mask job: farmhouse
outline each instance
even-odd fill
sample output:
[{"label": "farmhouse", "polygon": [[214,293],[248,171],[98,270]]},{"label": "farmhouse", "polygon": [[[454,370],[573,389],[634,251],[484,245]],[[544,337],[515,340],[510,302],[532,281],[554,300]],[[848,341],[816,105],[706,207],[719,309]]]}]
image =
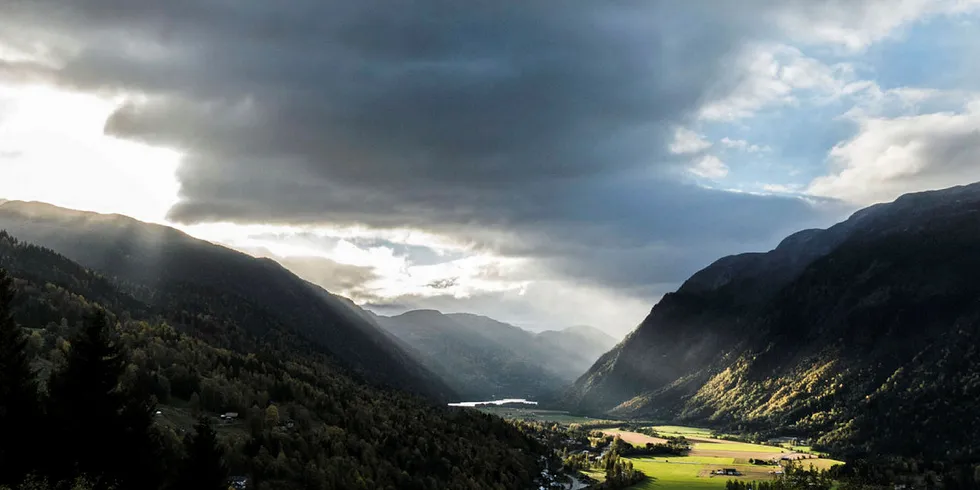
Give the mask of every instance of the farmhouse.
[{"label": "farmhouse", "polygon": [[737,469],[733,468],[727,468],[723,469],[719,469],[714,472],[714,474],[718,475],[733,476],[739,476],[740,474]]},{"label": "farmhouse", "polygon": [[238,419],[239,415],[237,412],[228,412],[220,416],[221,420],[228,421],[230,421]]}]

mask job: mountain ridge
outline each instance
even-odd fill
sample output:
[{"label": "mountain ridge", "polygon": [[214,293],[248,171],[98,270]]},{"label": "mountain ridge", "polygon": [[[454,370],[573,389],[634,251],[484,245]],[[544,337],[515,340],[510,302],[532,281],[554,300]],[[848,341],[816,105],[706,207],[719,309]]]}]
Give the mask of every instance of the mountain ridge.
[{"label": "mountain ridge", "polygon": [[[641,325],[613,350],[603,356],[564,396],[565,403],[584,411],[653,417],[715,425],[747,431],[788,430],[815,436],[822,445],[852,451],[939,454],[945,450],[965,457],[973,451],[976,429],[950,427],[936,417],[956,409],[923,402],[934,411],[931,419],[909,399],[921,401],[927,392],[941,400],[963,400],[964,390],[973,394],[976,369],[947,354],[980,337],[980,307],[974,299],[980,294],[970,275],[980,273],[980,262],[971,251],[980,245],[980,184],[914,194],[856,212],[846,220],[825,230],[808,230],[790,236],[770,252],[723,257],[692,276],[675,292],[664,296]],[[958,369],[929,367],[917,360],[938,357]],[[907,415],[886,408],[891,405],[910,407]],[[960,353],[971,360],[976,353],[967,350]],[[903,426],[906,441],[897,441]]]},{"label": "mountain ridge", "polygon": [[581,329],[535,333],[485,316],[467,313],[443,313],[436,310],[426,309],[406,312],[396,316],[377,316],[378,324],[420,354],[419,360],[430,369],[439,374],[461,393],[472,398],[489,399],[504,397],[520,397],[548,400],[586,370],[599,355],[616,342],[603,334],[583,335]]},{"label": "mountain ridge", "polygon": [[322,288],[300,278],[273,260],[258,259],[232,249],[194,238],[174,228],[144,222],[121,215],[107,215],[65,209],[45,203],[11,201],[0,205],[0,227],[25,240],[51,249],[128,287],[136,297],[159,306],[172,302],[186,303],[206,314],[236,322],[257,333],[269,328],[285,328],[294,330],[329,352],[352,370],[376,382],[393,385],[444,400],[454,397],[451,390],[437,377],[421,365],[352,303],[342,301]]}]

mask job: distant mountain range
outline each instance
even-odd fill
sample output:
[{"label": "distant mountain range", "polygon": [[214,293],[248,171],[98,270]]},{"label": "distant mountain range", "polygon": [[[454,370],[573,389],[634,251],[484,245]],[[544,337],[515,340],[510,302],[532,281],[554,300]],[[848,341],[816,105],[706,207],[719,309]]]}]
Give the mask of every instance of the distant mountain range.
[{"label": "distant mountain range", "polygon": [[674,293],[666,295],[632,334],[602,358],[565,395],[565,403],[582,411],[695,422],[756,432],[811,435],[822,445],[856,454],[889,454],[959,461],[970,460],[980,449],[980,423],[975,415],[980,405],[980,231],[980,184],[905,196],[892,203],[873,206],[828,229],[803,231],[786,238],[774,251],[725,257],[694,275]]},{"label": "distant mountain range", "polygon": [[345,298],[335,296],[319,287],[301,279],[272,260],[260,259],[192,237],[172,228],[144,223],[128,217],[73,211],[46,204],[9,201],[0,205],[0,227],[20,239],[54,250],[72,260],[109,278],[137,299],[154,308],[178,307],[182,311],[237,325],[256,335],[274,331],[290,332],[322,348],[350,370],[373,382],[387,384],[442,400],[459,398],[440,378],[421,365],[390,336],[373,323],[372,317]]},{"label": "distant mountain range", "polygon": [[537,334],[486,317],[469,314],[445,314],[432,310],[418,310],[392,317],[378,317],[379,324],[418,353],[423,364],[444,379],[465,398],[480,400],[514,397],[522,397],[545,401],[562,390],[589,368],[596,359],[616,343],[615,339],[591,327],[575,327],[559,331],[550,331]]}]

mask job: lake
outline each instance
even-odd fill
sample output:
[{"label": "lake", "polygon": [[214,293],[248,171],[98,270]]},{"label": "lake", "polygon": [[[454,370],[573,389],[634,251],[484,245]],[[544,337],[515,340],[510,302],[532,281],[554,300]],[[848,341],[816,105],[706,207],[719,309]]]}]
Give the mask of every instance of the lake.
[{"label": "lake", "polygon": [[524,399],[503,399],[500,400],[469,402],[450,403],[449,406],[458,407],[475,407],[479,405],[484,405],[491,404],[496,405],[513,404],[517,404],[538,405],[538,403]]}]

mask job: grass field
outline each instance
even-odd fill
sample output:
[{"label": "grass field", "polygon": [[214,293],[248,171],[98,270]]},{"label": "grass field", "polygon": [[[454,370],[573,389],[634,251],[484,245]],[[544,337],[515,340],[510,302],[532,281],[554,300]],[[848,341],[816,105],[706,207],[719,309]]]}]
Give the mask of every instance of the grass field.
[{"label": "grass field", "polygon": [[[651,489],[681,489],[704,490],[724,488],[729,478],[747,481],[773,479],[771,472],[779,467],[749,464],[748,459],[778,459],[784,456],[797,457],[801,455],[788,449],[762,445],[712,439],[710,430],[673,426],[660,426],[653,429],[665,436],[684,436],[693,441],[692,449],[689,455],[684,457],[628,458],[636,467],[650,478],[646,481],[629,488],[634,490]],[[841,462],[828,459],[809,459],[798,463],[807,468],[810,464],[819,469],[826,469]],[[725,468],[736,468],[742,475],[737,477],[711,475],[712,471]],[[633,433],[617,432],[625,441]]]},{"label": "grass field", "polygon": [[803,453],[807,453],[826,457],[829,454],[819,451],[813,450],[811,446],[801,446],[784,445],[784,446],[794,451]]},{"label": "grass field", "polygon": [[723,458],[682,457],[678,458],[630,458],[635,467],[651,478],[646,481],[629,488],[634,489],[713,489],[724,488],[727,481],[735,477],[725,476],[710,476],[712,470],[724,468],[736,468],[745,475],[737,478],[744,480],[763,480],[772,478],[767,467],[731,464],[731,458]]},{"label": "grass field", "polygon": [[677,426],[654,426],[652,429],[663,435],[670,436],[682,436],[690,438],[692,437],[705,438],[710,438],[712,434],[712,431],[707,429],[696,428]]}]

